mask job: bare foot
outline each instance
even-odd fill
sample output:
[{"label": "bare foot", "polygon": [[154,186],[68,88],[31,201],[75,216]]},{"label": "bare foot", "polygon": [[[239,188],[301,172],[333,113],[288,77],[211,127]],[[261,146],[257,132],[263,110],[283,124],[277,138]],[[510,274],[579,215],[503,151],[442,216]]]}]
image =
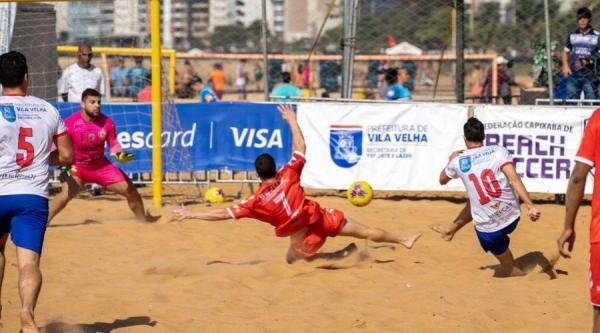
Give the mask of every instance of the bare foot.
[{"label": "bare foot", "polygon": [[404,238],[399,243],[408,249],[411,249],[416,241],[422,236],[422,233],[418,233]]},{"label": "bare foot", "polygon": [[449,228],[440,224],[433,224],[429,226],[432,230],[439,233],[443,239],[447,241],[451,241],[454,235],[455,234],[451,232]]},{"label": "bare foot", "polygon": [[39,331],[35,322],[34,319],[33,313],[29,310],[21,310],[20,316],[21,324],[22,329],[20,330],[24,333],[39,333]]}]

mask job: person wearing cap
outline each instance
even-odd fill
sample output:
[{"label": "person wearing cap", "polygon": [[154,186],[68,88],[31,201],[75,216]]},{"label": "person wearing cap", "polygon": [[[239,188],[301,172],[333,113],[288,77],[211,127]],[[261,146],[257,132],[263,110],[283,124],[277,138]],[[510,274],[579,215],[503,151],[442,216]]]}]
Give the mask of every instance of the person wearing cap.
[{"label": "person wearing cap", "polygon": [[568,34],[562,56],[562,69],[563,75],[567,78],[566,87],[567,99],[579,99],[582,90],[586,99],[596,99],[595,87],[594,83],[596,79],[596,75],[593,68],[593,59],[599,55],[600,32],[593,28],[590,24],[592,15],[591,10],[586,7],[583,7],[577,10],[577,20],[578,28]]},{"label": "person wearing cap", "polygon": [[201,78],[195,75],[190,80],[191,86],[194,91],[198,96],[201,103],[211,103],[219,101],[217,94],[209,86],[205,86]]}]

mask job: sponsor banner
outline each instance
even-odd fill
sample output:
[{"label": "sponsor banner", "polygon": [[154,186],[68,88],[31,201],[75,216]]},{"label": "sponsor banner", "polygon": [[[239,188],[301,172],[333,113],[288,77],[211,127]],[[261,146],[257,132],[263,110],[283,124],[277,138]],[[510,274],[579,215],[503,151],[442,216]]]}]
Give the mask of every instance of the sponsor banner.
[{"label": "sponsor banner", "polygon": [[442,187],[438,182],[440,172],[447,163],[448,157],[452,151],[463,148],[462,127],[467,118],[467,108],[460,105],[422,104],[341,104],[299,103],[298,108],[298,116],[299,124],[303,131],[307,147],[307,162],[302,175],[302,183],[305,187],[344,189],[356,180],[366,180],[376,190],[413,190],[417,191],[434,190],[465,190],[461,182],[454,182]]},{"label": "sponsor banner", "polygon": [[[276,108],[277,104],[259,103],[229,103],[202,104],[196,103],[169,105],[163,105],[162,120],[163,125],[161,137],[163,166],[163,171],[194,171],[224,169],[254,171],[254,158],[263,153],[268,153],[272,155],[279,166],[287,162],[291,155],[291,136],[288,125],[285,124]],[[152,168],[152,147],[151,108],[150,104],[104,104],[101,111],[113,119],[117,128],[117,137],[123,149],[134,154],[137,160],[127,164],[120,165],[125,172],[149,172]],[[54,103],[64,120],[74,112],[79,112],[79,103]]]},{"label": "sponsor banner", "polygon": [[[570,175],[574,165],[574,158],[580,143],[585,124],[593,112],[593,108],[578,108],[531,106],[512,106],[508,109],[504,106],[483,105],[474,107],[474,115],[484,123],[486,136],[485,145],[502,145],[512,154],[515,167],[529,192],[558,193],[565,193]],[[586,185],[586,193],[591,193],[593,182],[590,177]]]}]

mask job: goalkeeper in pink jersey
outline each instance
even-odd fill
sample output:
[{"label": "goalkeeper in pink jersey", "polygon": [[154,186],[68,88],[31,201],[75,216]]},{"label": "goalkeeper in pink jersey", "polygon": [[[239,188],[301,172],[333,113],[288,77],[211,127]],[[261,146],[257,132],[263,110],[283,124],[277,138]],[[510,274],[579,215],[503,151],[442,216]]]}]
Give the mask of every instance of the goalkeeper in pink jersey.
[{"label": "goalkeeper in pink jersey", "polygon": [[143,202],[137,190],[125,173],[111,163],[106,157],[104,151],[105,143],[108,143],[112,158],[121,163],[127,163],[134,159],[133,155],[123,151],[116,138],[116,131],[114,122],[108,117],[101,113],[100,93],[94,89],[87,89],[82,93],[81,111],[72,115],[66,119],[65,124],[73,143],[74,159],[73,166],[67,170],[63,170],[63,177],[62,191],[50,202],[48,222],[52,220],[80,191],[83,185],[90,183],[95,183],[126,198],[129,206],[135,215],[137,220],[145,222],[150,221],[145,212]]}]

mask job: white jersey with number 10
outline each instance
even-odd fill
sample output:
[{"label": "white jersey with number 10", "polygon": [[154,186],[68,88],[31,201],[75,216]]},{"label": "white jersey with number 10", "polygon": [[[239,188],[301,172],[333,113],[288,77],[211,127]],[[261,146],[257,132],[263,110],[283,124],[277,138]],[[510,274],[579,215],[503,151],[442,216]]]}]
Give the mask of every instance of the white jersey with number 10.
[{"label": "white jersey with number 10", "polygon": [[451,178],[461,178],[466,188],[470,200],[472,217],[476,229],[483,232],[493,232],[502,229],[520,217],[520,202],[502,169],[507,164],[512,163],[512,158],[507,150],[500,146],[482,146],[465,150],[464,152],[449,162],[445,169],[446,174]]},{"label": "white jersey with number 10", "polygon": [[0,195],[31,194],[47,197],[49,176],[48,161],[52,146],[54,136],[66,135],[66,128],[57,110],[46,101],[32,96],[0,96]]}]

